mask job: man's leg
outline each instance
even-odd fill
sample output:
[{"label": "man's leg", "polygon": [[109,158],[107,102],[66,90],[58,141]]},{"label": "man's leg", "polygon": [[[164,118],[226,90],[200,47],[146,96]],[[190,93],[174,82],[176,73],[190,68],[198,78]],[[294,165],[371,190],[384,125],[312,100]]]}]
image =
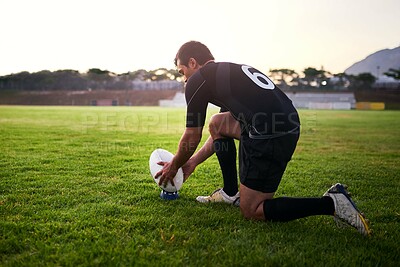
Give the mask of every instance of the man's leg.
[{"label": "man's leg", "polygon": [[[229,112],[217,113],[211,118],[209,126],[210,135],[213,141],[213,147],[219,162],[222,173],[224,185],[222,191],[218,190],[214,192],[211,196],[201,196],[196,199],[201,202],[222,201],[223,198],[229,202],[234,202],[238,195],[238,186],[237,167],[236,162],[237,152],[234,139],[239,139],[240,135],[240,125],[232,116]],[[234,197],[231,199],[228,197]]]},{"label": "man's leg", "polygon": [[222,173],[224,187],[223,185],[223,191],[229,196],[235,196],[238,191],[238,184],[236,162],[236,155],[237,153],[235,143],[233,138],[225,138],[221,139],[213,140],[214,150],[219,162]]},{"label": "man's leg", "polygon": [[[368,235],[371,233],[367,221],[361,212],[357,208],[343,185],[337,184],[333,186],[320,198],[294,198],[284,197],[274,198],[274,193],[266,193],[264,192],[275,191],[280,181],[278,173],[283,174],[286,164],[281,164],[275,160],[283,157],[277,153],[280,149],[275,149],[278,144],[281,149],[290,142],[290,137],[285,140],[279,140],[271,146],[268,142],[263,148],[261,143],[248,142],[245,136],[242,136],[241,143],[241,162],[240,208],[245,218],[258,220],[275,221],[289,221],[313,215],[333,215],[337,221],[344,222],[358,230],[361,234]],[[261,158],[253,153],[253,149],[258,152],[260,148],[265,152],[265,158]],[[263,175],[259,176],[259,172],[250,171],[255,169],[262,171]],[[271,152],[275,157],[269,158]],[[252,164],[250,169],[248,164]],[[294,149],[288,149],[289,152]],[[290,156],[285,158],[289,160]]]},{"label": "man's leg", "polygon": [[213,146],[221,168],[224,184],[223,191],[229,196],[235,196],[238,191],[237,164],[236,161],[237,152],[234,138],[238,139],[240,136],[240,125],[232,116],[229,112],[217,113],[211,118],[209,126],[210,134],[213,140]]},{"label": "man's leg", "polygon": [[273,221],[289,221],[314,215],[334,215],[335,209],[333,201],[331,197],[311,198],[293,198],[285,197],[273,198],[274,193],[265,193],[251,189],[241,183],[240,188],[241,195],[240,208],[245,218],[251,219]]},{"label": "man's leg", "polygon": [[297,143],[299,135],[287,135],[283,137],[273,139],[255,140],[251,139],[245,134],[241,136],[241,157],[240,161],[241,167],[241,184],[240,188],[241,194],[241,211],[246,218],[252,219],[276,221],[289,221],[313,215],[333,215],[335,210],[332,199],[328,197],[316,198],[292,198],[284,197],[274,198],[274,193],[277,189],[288,162],[291,158]]},{"label": "man's leg", "polygon": [[243,184],[240,184],[240,193],[241,197],[240,202],[240,208],[242,213],[244,217],[248,219],[261,220],[265,220],[263,205],[264,201],[268,200],[272,200],[275,193],[265,193],[251,189]]},{"label": "man's leg", "polygon": [[250,219],[272,221],[279,221],[284,222],[302,218],[315,215],[328,215],[335,216],[336,220],[347,224],[357,229],[361,234],[366,235],[372,234],[368,222],[363,215],[357,208],[342,185],[338,183],[334,185],[320,198],[291,198],[287,197],[273,198],[274,193],[264,193],[249,188],[242,184],[240,186],[240,205],[241,211],[245,218]]}]

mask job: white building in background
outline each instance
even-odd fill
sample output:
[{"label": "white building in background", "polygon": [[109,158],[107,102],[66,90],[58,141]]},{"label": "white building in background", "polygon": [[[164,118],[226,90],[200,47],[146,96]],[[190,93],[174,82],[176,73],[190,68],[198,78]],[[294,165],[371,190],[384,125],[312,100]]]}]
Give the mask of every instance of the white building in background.
[{"label": "white building in background", "polygon": [[354,93],[348,92],[328,93],[322,92],[285,92],[292,101],[296,108],[305,109],[340,109],[347,110],[355,108],[356,102],[355,98]]},{"label": "white building in background", "polygon": [[185,94],[183,93],[177,92],[172,100],[160,100],[159,102],[159,106],[164,107],[186,107],[186,105]]},{"label": "white building in background", "polygon": [[[355,107],[356,101],[354,93],[342,92],[344,93],[309,93],[303,92],[297,93],[289,92],[285,92],[290,99],[292,100],[295,107],[301,109],[326,109],[345,110],[349,110]],[[186,102],[184,93],[177,93],[172,100],[160,100],[159,105],[163,107],[186,107]]]},{"label": "white building in background", "polygon": [[183,89],[184,84],[175,80],[168,80],[154,81],[150,81],[134,80],[136,81],[132,81],[132,85],[133,89],[140,90],[164,90],[179,89]]},{"label": "white building in background", "polygon": [[400,87],[400,80],[397,80],[391,77],[386,76],[382,75],[384,76],[379,76],[379,77],[372,86],[374,88],[380,88],[395,89],[399,89]]}]

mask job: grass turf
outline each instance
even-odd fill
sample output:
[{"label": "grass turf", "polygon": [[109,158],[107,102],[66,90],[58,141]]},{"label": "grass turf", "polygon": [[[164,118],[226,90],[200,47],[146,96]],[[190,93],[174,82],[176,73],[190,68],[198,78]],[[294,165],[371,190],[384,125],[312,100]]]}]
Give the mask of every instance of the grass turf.
[{"label": "grass turf", "polygon": [[204,205],[195,202],[195,196],[210,193],[223,182],[215,156],[200,166],[180,191],[180,198],[176,201],[162,201],[159,197],[160,190],[153,181],[148,171],[148,158],[152,150],[159,147],[175,152],[184,124],[184,109],[109,107],[35,107],[1,106],[0,114],[0,265],[6,266],[218,266],[396,266],[400,261],[400,216],[399,191],[400,111],[323,111],[301,110],[302,132],[298,147],[280,185],[277,196],[320,196],[332,183],[339,182],[347,184],[354,200],[370,221],[374,234],[370,237],[363,237],[352,228],[338,229],[331,218],[324,216],[310,217],[287,223],[271,223],[248,221],[242,218],[238,208],[221,204]]}]

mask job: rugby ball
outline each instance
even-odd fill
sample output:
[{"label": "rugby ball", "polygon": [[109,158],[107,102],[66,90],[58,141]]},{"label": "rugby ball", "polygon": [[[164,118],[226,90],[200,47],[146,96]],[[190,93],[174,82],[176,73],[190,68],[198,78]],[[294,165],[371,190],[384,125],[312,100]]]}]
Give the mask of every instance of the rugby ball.
[{"label": "rugby ball", "polygon": [[[165,162],[169,162],[173,159],[174,155],[168,151],[163,149],[156,149],[151,153],[149,161],[149,165],[151,174],[153,178],[157,185],[158,185],[159,181],[159,177],[155,178],[156,174],[163,169],[163,166],[156,164],[161,161]],[[182,168],[179,168],[177,173],[173,180],[174,181],[174,185],[171,184],[171,182],[168,182],[166,186],[162,185],[159,185],[164,191],[169,192],[176,192],[182,187],[184,174]]]}]

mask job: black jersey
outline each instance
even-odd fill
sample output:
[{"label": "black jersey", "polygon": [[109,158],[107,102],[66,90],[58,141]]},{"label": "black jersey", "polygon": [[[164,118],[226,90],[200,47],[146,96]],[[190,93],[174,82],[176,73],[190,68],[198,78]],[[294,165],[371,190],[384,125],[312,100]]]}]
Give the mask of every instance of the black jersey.
[{"label": "black jersey", "polygon": [[299,124],[299,118],[297,112],[289,98],[265,75],[256,69],[249,66],[225,62],[221,63],[211,62],[202,67],[189,78],[186,85],[185,93],[187,105],[187,112],[186,127],[199,127],[204,126],[205,122],[207,105],[211,103],[229,111],[235,119],[239,121],[243,129],[258,135],[273,135],[280,134],[291,131],[298,128]]}]

